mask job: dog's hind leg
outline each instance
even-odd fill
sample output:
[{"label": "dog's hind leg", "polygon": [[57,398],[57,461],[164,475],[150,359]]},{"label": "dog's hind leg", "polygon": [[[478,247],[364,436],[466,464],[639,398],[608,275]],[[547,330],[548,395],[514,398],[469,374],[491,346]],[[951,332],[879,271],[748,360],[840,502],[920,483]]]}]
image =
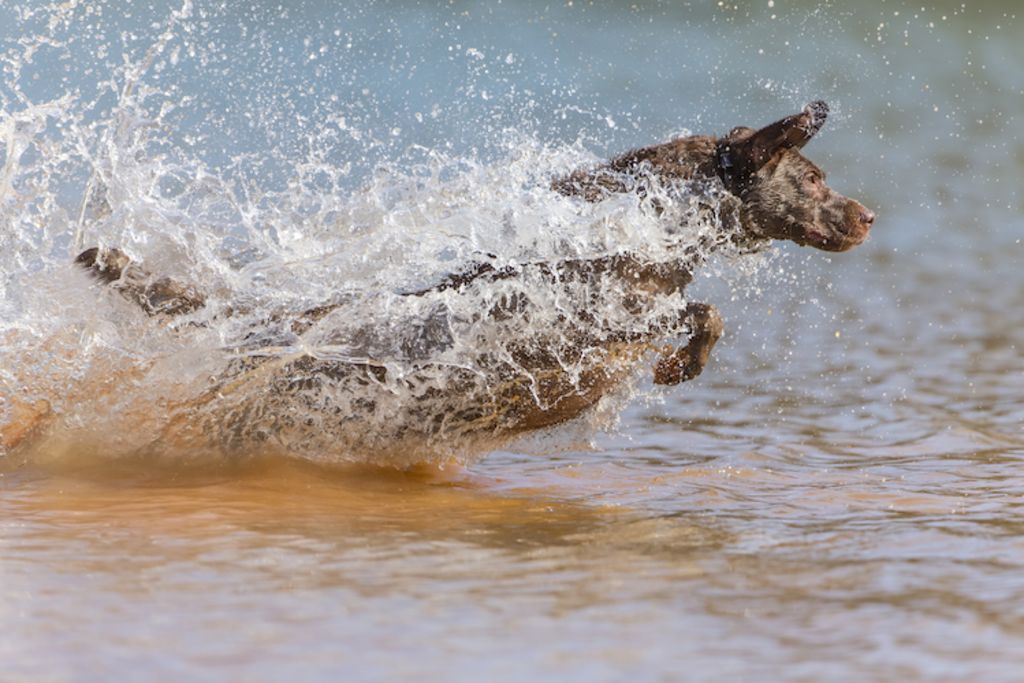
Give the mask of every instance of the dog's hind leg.
[{"label": "dog's hind leg", "polygon": [[41,399],[32,403],[15,398],[10,401],[9,421],[4,424],[0,424],[0,452],[11,450],[23,442],[41,427],[52,412],[49,402]]},{"label": "dog's hind leg", "polygon": [[139,305],[148,315],[176,315],[190,313],[204,306],[206,298],[194,288],[169,278],[156,278],[121,251],[113,248],[101,249],[94,247],[84,251],[76,257],[75,262],[102,283],[111,285],[129,300]]},{"label": "dog's hind leg", "polygon": [[712,349],[723,333],[724,327],[720,314],[713,305],[702,303],[694,303],[687,306],[683,314],[691,330],[690,342],[684,347],[666,351],[657,361],[654,371],[654,383],[661,385],[673,385],[692,379],[700,374],[707,363]]}]

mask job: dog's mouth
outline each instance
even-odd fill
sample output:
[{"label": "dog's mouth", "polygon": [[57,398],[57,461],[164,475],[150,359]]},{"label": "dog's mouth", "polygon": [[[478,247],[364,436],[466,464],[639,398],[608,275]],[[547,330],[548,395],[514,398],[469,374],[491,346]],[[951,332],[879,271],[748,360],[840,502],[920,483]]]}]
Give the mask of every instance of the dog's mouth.
[{"label": "dog's mouth", "polygon": [[849,250],[861,244],[868,238],[869,228],[864,228],[848,233],[836,232],[832,234],[826,234],[817,230],[811,229],[805,232],[802,239],[797,241],[802,246],[810,246],[822,250],[834,252],[841,252]]},{"label": "dog's mouth", "polygon": [[800,246],[810,246],[822,249],[827,249],[831,242],[828,236],[823,233],[813,229],[809,229],[804,232],[801,239],[796,240]]},{"label": "dog's mouth", "polygon": [[803,229],[799,239],[795,240],[802,246],[810,246],[823,250],[837,252],[846,251],[863,243],[869,235],[874,218],[874,214],[866,209],[858,203],[850,201],[844,214],[845,219],[842,224],[830,229],[823,229],[817,226],[808,226]]}]

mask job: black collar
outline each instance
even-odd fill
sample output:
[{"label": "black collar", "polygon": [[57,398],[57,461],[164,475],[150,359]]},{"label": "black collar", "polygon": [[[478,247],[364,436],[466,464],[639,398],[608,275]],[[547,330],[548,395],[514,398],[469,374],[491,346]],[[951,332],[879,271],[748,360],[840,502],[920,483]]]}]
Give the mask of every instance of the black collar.
[{"label": "black collar", "polygon": [[723,140],[716,143],[716,173],[723,183],[727,191],[739,197],[744,189],[745,184],[740,179],[741,175],[736,165],[735,153],[731,145],[727,142]]}]

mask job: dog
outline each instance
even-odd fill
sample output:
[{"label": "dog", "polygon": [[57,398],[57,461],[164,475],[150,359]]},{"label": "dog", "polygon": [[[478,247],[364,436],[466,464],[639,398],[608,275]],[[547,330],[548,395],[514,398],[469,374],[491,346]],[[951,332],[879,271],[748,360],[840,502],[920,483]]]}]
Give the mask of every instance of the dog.
[{"label": "dog", "polygon": [[[450,343],[451,323],[425,324],[399,343],[411,359],[419,359],[411,373],[393,378],[387,365],[372,362],[373,330],[355,333],[367,350],[365,361],[333,360],[300,354],[283,358],[262,350],[322,331],[346,303],[338,300],[294,314],[278,314],[263,320],[233,350],[239,353],[196,405],[221,405],[198,432],[210,435],[225,449],[251,448],[251,442],[274,438],[274,432],[326,430],[327,439],[311,441],[313,449],[339,443],[327,424],[396,414],[388,394],[373,389],[397,382],[411,389],[400,407],[403,417],[388,434],[375,433],[376,445],[362,436],[342,438],[347,448],[381,447],[381,439],[420,446],[473,438],[492,445],[521,434],[567,422],[583,414],[629,378],[650,353],[658,355],[652,371],[655,385],[676,385],[701,375],[725,326],[713,304],[691,302],[671,316],[645,322],[645,328],[609,329],[589,314],[586,300],[559,318],[560,330],[552,336],[516,339],[516,320],[532,315],[530,299],[521,292],[502,295],[475,318],[475,324],[500,325],[509,338],[499,352],[481,350],[470,367],[441,368],[430,360],[431,352]],[[778,239],[837,253],[851,249],[866,240],[876,215],[859,203],[827,187],[824,172],[799,152],[824,124],[830,109],[818,100],[797,113],[758,129],[737,127],[724,136],[690,136],[627,152],[598,167],[581,169],[551,181],[553,192],[592,204],[623,193],[646,197],[653,181],[661,183],[703,183],[721,192],[735,210],[723,214],[721,243],[729,242],[753,252]],[[424,302],[467,295],[506,282],[524,282],[537,289],[573,285],[583,291],[619,291],[615,305],[628,315],[643,316],[657,298],[681,295],[706,253],[690,249],[680,258],[655,264],[630,254],[499,267],[486,260],[452,274],[432,286],[401,294]],[[170,319],[195,313],[207,305],[205,296],[192,286],[154,275],[116,248],[90,248],[77,255],[75,264],[155,318]],[[48,411],[38,403],[15,410],[21,421],[0,430],[1,445],[12,449]],[[340,382],[354,399],[324,415],[323,401],[312,398]],[[672,349],[663,340],[684,334],[686,345]],[[193,404],[187,415],[202,413]],[[231,395],[246,397],[232,404]]]},{"label": "dog", "polygon": [[[629,191],[630,181],[640,172],[664,179],[718,179],[729,193],[739,200],[740,239],[785,240],[831,252],[845,252],[865,241],[876,215],[855,200],[843,196],[826,185],[824,171],[799,152],[824,125],[830,109],[824,101],[808,103],[802,112],[782,119],[760,129],[737,127],[724,137],[691,136],[628,152],[596,169],[581,170],[553,182],[552,188],[563,194],[579,196],[590,202],[600,201],[611,194]],[[655,368],[654,381],[658,384],[676,384],[699,375],[707,362],[711,349],[725,330],[720,316],[713,306],[698,303],[689,305],[687,311],[694,333],[689,345],[662,357]],[[687,283],[693,276],[680,274]]]}]

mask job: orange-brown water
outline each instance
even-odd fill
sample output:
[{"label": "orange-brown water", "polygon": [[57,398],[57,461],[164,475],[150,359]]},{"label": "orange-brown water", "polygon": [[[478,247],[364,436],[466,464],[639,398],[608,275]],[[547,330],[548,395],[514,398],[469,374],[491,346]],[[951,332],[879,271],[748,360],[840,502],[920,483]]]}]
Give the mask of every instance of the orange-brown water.
[{"label": "orange-brown water", "polygon": [[[468,467],[411,471],[319,467],[290,458],[230,462],[165,452],[163,461],[108,459],[101,439],[60,445],[0,460],[0,682],[108,680],[1019,681],[1024,675],[1024,177],[1020,65],[1024,62],[1018,3],[370,3],[365,10],[312,2],[195,5],[143,82],[182,106],[155,150],[204,159],[215,173],[226,156],[251,153],[256,188],[285,184],[309,133],[328,131],[325,155],[304,168],[354,164],[352,188],[311,185],[287,206],[301,221],[310,202],[355,191],[380,159],[391,160],[411,145],[427,144],[488,169],[483,178],[503,178],[504,168],[486,167],[503,125],[559,147],[582,135],[584,147],[599,157],[665,138],[681,128],[722,133],[737,124],[758,125],[824,97],[833,106],[828,126],[804,151],[829,172],[829,183],[878,212],[872,236],[863,247],[833,256],[786,246],[759,279],[738,277],[731,264],[713,264],[694,282],[693,297],[720,306],[727,328],[706,372],[697,381],[633,402],[610,433],[578,429],[515,445]],[[23,38],[20,20],[71,45],[59,61],[50,42],[3,73],[0,115],[65,96],[90,79],[121,78],[122,53],[138,63],[158,38],[173,7],[66,2],[57,21],[31,2],[0,5],[4,51]],[[71,235],[85,178],[63,176],[64,160],[46,166],[54,186],[40,187],[33,160],[53,153],[45,144],[21,156],[28,171],[11,184],[0,174],[0,322],[5,330],[61,321],[2,317],[48,295],[19,289],[21,273],[38,253],[54,274],[72,258]],[[137,248],[163,244],[161,231],[146,232],[160,193],[111,197],[126,225],[112,227]],[[218,223],[201,199],[224,188],[206,177],[195,197],[210,212],[172,212],[163,226]],[[75,375],[31,346],[9,354],[33,368]],[[0,401],[17,390],[16,372],[0,363]],[[5,128],[28,140],[36,118]],[[111,406],[161,419],[149,405]],[[523,226],[535,203],[512,204]],[[0,168],[16,156],[0,143]]]},{"label": "orange-brown water", "polygon": [[1019,540],[1020,448],[962,449],[979,435],[963,425],[950,434],[869,449],[806,429],[801,447],[750,443],[748,448],[723,449],[742,430],[755,442],[759,430],[714,420],[686,424],[693,448],[689,453],[664,445],[678,439],[679,423],[631,414],[632,440],[605,439],[598,452],[570,452],[543,457],[499,453],[469,470],[325,469],[282,460],[207,468],[124,463],[20,468],[2,475],[0,580],[7,630],[0,653],[13,680],[86,680],[175,675],[270,681],[285,676],[368,679],[469,678],[516,680],[535,675],[597,680],[677,678],[677,669],[713,676],[774,680],[781,670],[792,680],[849,679],[953,680],[959,670],[986,680],[1011,680],[1021,659],[1024,544]]}]

